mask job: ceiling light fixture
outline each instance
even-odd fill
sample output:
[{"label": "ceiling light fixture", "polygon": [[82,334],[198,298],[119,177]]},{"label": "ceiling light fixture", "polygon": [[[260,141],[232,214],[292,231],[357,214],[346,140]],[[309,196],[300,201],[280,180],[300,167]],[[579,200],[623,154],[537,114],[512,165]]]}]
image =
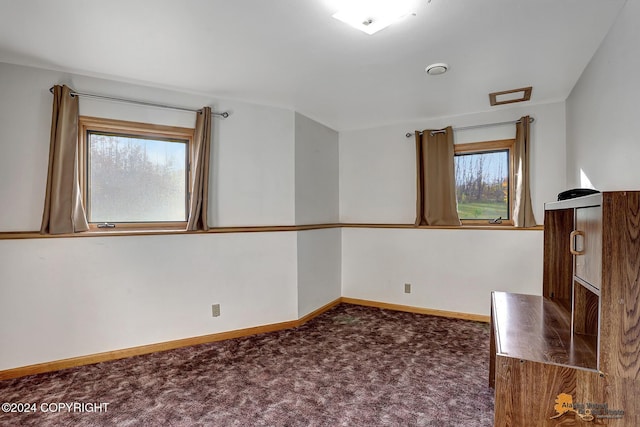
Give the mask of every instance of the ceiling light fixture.
[{"label": "ceiling light fixture", "polygon": [[436,75],[440,75],[446,73],[449,67],[449,65],[445,63],[435,63],[426,67],[425,70],[427,74],[432,76]]},{"label": "ceiling light fixture", "polygon": [[353,27],[371,35],[387,27],[401,19],[409,15],[415,15],[415,0],[396,0],[392,1],[384,0],[354,0],[346,1],[344,0],[340,2],[340,8],[332,17],[337,19]]}]

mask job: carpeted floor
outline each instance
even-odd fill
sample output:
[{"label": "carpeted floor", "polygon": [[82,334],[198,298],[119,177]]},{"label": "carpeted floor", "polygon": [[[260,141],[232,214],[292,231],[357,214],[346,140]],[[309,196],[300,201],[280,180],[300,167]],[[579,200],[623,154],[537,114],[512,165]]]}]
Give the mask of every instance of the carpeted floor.
[{"label": "carpeted floor", "polygon": [[[0,402],[35,404],[36,413],[0,413],[0,426],[102,426],[355,426],[493,426],[493,390],[487,387],[489,328],[487,324],[342,304],[296,329],[208,344],[0,382]],[[58,403],[77,404],[70,407]]]}]

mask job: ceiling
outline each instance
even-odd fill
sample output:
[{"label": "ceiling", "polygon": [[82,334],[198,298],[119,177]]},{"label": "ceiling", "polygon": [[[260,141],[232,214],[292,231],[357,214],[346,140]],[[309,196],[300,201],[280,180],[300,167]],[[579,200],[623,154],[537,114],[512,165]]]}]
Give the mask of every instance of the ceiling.
[{"label": "ceiling", "polygon": [[[28,65],[205,94],[219,98],[236,99],[293,109],[338,131],[505,108],[489,106],[488,93],[533,85],[532,104],[565,100],[626,0],[415,0],[417,14],[370,36],[331,18],[341,0],[0,0],[0,62]],[[426,76],[425,67],[434,62],[448,62],[450,72],[439,76]]]}]

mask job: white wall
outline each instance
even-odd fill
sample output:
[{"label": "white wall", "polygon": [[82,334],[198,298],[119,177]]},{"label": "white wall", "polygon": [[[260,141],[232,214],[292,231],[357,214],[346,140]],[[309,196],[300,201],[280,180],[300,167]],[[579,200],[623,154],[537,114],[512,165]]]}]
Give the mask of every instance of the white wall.
[{"label": "white wall", "polygon": [[[338,133],[296,112],[295,117],[295,208],[296,224],[337,223],[339,215],[338,176]],[[336,299],[341,296],[341,241],[339,229],[321,229],[299,232],[297,240],[298,256],[298,316],[302,317]]]},{"label": "white wall", "polygon": [[[32,239],[26,240],[0,240],[0,339],[3,343],[0,355],[0,370],[32,364],[136,346],[297,319],[296,280],[296,232],[268,233]],[[211,304],[221,304],[221,317],[212,318]]]},{"label": "white wall", "polygon": [[[377,229],[344,229],[342,235],[342,278],[343,296],[395,303],[428,308],[489,315],[489,292],[493,290],[540,294],[542,290],[542,231],[513,231]],[[416,184],[414,137],[406,138],[405,134],[417,129],[440,128],[450,125],[458,127],[515,120],[526,114],[536,118],[531,130],[531,158],[532,200],[537,221],[542,224],[544,202],[554,200],[559,192],[565,189],[565,103],[502,108],[495,111],[363,130],[340,133],[340,220],[346,223],[394,223],[411,224],[415,222]],[[515,137],[515,125],[510,125],[455,132],[455,143],[461,143],[510,138]],[[410,294],[404,294],[403,283],[412,283],[414,291]]]},{"label": "white wall", "polygon": [[[0,358],[0,370],[65,358],[248,327],[297,319],[300,312],[307,313],[340,296],[339,230],[322,230],[323,233],[306,233],[298,239],[297,232],[156,236],[69,238],[0,241],[0,341],[4,343]],[[311,212],[303,203],[296,203],[295,134],[295,113],[284,109],[250,104],[46,70],[0,63],[0,202],[0,231],[26,231],[39,229],[45,190],[52,98],[48,88],[57,83],[69,84],[75,90],[196,108],[209,104],[217,111],[228,110],[230,118],[213,120],[210,221],[211,226],[293,225],[296,220],[296,211]],[[80,114],[179,126],[194,126],[195,114],[80,98]],[[299,144],[311,156],[320,134],[333,135],[328,156],[317,176],[337,170],[337,135],[306,119],[300,135],[307,137]],[[337,175],[333,179],[335,206],[326,206],[322,217],[337,219]],[[213,319],[210,308],[213,303],[221,303],[221,316]],[[302,270],[298,277],[298,256]],[[302,294],[298,302],[299,281]],[[308,187],[317,185],[309,179]]]},{"label": "white wall", "polygon": [[298,232],[297,244],[298,254],[298,317],[302,317],[336,299],[341,297],[341,229],[322,229]]},{"label": "white wall", "polygon": [[212,168],[211,178],[213,189],[210,199],[214,207],[214,226],[259,225],[292,225],[295,221],[295,148],[294,112],[282,109],[249,104],[233,103],[229,101],[219,101],[220,110],[228,110],[232,112],[231,116],[218,124],[218,134],[214,137],[215,144],[212,151]]},{"label": "white wall", "polygon": [[[415,138],[406,138],[405,133],[430,128],[440,128],[450,125],[458,127],[515,120],[527,114],[536,119],[531,128],[531,158],[532,202],[537,222],[542,224],[544,202],[554,200],[559,192],[565,189],[565,103],[553,103],[499,109],[495,111],[410,123],[340,133],[340,222],[379,223],[415,223],[416,185]],[[515,137],[515,125],[509,125],[454,132],[455,143],[475,142]]]},{"label": "white wall", "polygon": [[[538,231],[413,229],[382,229],[346,228],[342,231],[342,295],[347,297],[463,313],[490,315],[490,291],[495,290],[533,294],[542,294],[542,279],[543,233]],[[412,284],[411,294],[404,293],[404,283]]]},{"label": "white wall", "polygon": [[339,219],[338,146],[338,133],[300,114],[295,113],[295,190],[296,224],[337,223]]},{"label": "white wall", "polygon": [[12,66],[0,63],[0,91],[3,95],[0,102],[0,230],[5,231],[39,230],[42,217],[47,171],[52,97],[47,89],[64,76],[32,68]]},{"label": "white wall", "polygon": [[[40,226],[47,168],[52,97],[48,89],[55,84],[67,84],[75,90],[194,108],[210,105],[214,110],[231,112],[228,119],[215,118],[213,122],[211,168],[210,226],[260,225],[292,225],[295,220],[294,112],[283,109],[225,100],[215,100],[208,97],[134,85],[82,76],[0,63],[0,89],[4,95],[0,104],[0,183],[0,205],[14,208],[1,210],[0,231],[38,230]],[[195,113],[109,102],[80,98],[80,114],[92,116],[179,126],[194,127]]]},{"label": "white wall", "polygon": [[631,0],[626,2],[616,21],[574,88],[567,102],[567,175],[568,187],[592,187],[602,190],[640,190],[640,170],[638,163],[640,148],[638,133],[638,95],[640,91],[640,81],[637,76],[640,65],[640,2]]}]

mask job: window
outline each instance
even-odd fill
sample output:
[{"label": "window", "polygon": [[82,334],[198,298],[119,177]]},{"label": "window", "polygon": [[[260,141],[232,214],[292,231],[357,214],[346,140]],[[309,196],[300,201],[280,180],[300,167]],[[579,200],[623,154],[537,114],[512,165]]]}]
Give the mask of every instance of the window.
[{"label": "window", "polygon": [[513,225],[512,213],[513,209],[512,197],[513,191],[513,148],[515,140],[505,140],[455,145],[455,169],[456,195],[458,206],[458,213],[463,224],[492,224]]},{"label": "window", "polygon": [[79,129],[81,188],[88,221],[92,229],[133,228],[185,228],[187,219],[189,196],[189,156],[194,129],[164,126],[80,116]]}]

